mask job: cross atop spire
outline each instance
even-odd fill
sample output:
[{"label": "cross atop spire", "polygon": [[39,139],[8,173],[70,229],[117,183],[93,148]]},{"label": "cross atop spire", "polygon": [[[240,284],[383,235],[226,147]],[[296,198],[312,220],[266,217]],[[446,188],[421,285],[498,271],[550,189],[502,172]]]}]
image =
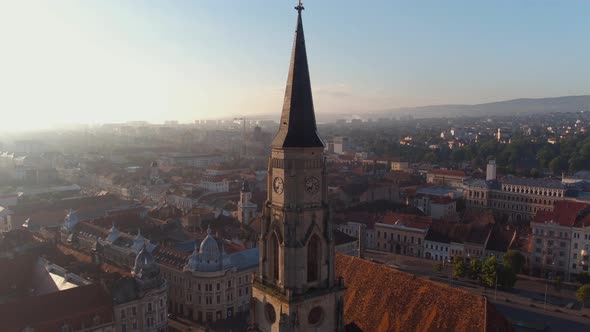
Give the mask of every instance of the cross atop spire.
[{"label": "cross atop spire", "polygon": [[300,15],[301,13],[301,11],[305,9],[302,4],[302,0],[299,0],[298,2],[298,6],[294,7],[299,13]]},{"label": "cross atop spire", "polygon": [[299,5],[294,8],[298,11],[297,24],[292,51],[289,71],[288,75],[279,131],[273,140],[271,146],[273,148],[323,148],[324,144],[317,132],[312,93],[306,50],[301,11],[304,9],[301,0],[299,0]]}]

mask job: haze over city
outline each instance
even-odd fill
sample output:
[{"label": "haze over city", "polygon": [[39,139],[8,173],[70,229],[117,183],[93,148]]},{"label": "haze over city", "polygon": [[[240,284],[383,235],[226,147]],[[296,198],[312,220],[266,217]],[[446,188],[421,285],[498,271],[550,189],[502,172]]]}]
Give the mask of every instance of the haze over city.
[{"label": "haze over city", "polygon": [[590,79],[588,2],[520,1],[350,1],[304,0],[242,1],[89,1],[59,0],[0,3],[0,312],[0,332],[453,332],[590,331]]},{"label": "haze over city", "polygon": [[[293,17],[283,10],[286,1],[176,1],[165,5],[157,1],[128,2],[114,1],[7,1],[0,4],[0,25],[3,43],[0,63],[2,96],[0,106],[5,119],[0,126],[4,130],[32,129],[68,123],[104,123],[137,120],[160,122],[171,120],[190,122],[196,119],[230,117],[245,113],[275,118],[283,97],[286,74],[284,63],[289,56],[290,41],[285,36],[293,33]],[[307,16],[309,55],[316,107],[323,115],[336,113],[362,116],[366,112],[409,106],[441,104],[470,104],[528,97],[536,98],[588,94],[590,83],[590,46],[584,42],[590,23],[584,15],[590,8],[587,1],[496,1],[489,3],[467,1],[427,2],[323,0],[310,3],[315,7]]]}]

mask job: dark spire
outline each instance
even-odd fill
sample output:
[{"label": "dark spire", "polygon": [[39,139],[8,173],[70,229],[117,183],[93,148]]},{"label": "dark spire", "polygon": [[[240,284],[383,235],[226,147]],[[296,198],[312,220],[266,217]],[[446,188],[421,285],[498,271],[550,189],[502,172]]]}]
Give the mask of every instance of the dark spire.
[{"label": "dark spire", "polygon": [[276,148],[320,147],[325,147],[317,132],[308,64],[301,13],[304,8],[299,0],[299,5],[295,8],[298,12],[297,24],[292,53],[281,118],[279,130],[272,142],[271,147]]}]

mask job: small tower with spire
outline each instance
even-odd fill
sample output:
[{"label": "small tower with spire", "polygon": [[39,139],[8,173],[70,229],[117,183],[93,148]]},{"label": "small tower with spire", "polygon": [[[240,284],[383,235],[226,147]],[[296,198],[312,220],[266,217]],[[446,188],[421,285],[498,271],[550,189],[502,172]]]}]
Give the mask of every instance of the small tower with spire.
[{"label": "small tower with spire", "polygon": [[257,204],[251,203],[252,194],[249,183],[246,179],[244,179],[242,185],[240,193],[240,200],[238,203],[238,220],[243,224],[249,224],[256,215],[257,208]]},{"label": "small tower with spire", "polygon": [[159,167],[156,161],[153,161],[150,166],[149,179],[149,183],[152,184],[157,184],[160,182],[159,175]]}]

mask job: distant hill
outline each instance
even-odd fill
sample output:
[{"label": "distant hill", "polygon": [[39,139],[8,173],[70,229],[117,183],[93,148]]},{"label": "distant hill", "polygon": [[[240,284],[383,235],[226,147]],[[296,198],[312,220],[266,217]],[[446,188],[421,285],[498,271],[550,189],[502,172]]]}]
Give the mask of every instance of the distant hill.
[{"label": "distant hill", "polygon": [[376,116],[381,116],[403,114],[411,114],[417,117],[439,117],[469,115],[475,116],[480,115],[519,115],[558,112],[569,112],[590,111],[590,95],[584,95],[580,96],[568,96],[548,98],[525,98],[503,101],[471,105],[460,104],[456,105],[437,105],[417,107],[407,107],[390,109],[379,112],[371,112]]}]

